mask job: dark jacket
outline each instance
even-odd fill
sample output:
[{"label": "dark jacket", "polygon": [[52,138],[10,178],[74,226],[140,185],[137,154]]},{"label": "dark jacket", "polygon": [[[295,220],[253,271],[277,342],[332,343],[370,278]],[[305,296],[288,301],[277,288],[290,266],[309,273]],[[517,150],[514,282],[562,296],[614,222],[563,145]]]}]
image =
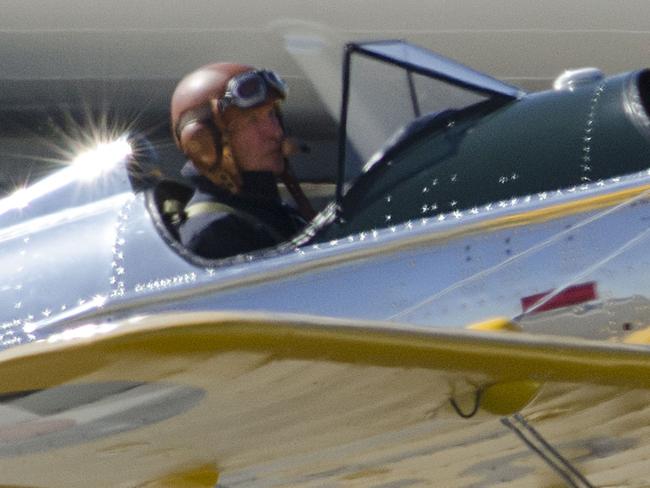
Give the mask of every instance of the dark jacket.
[{"label": "dark jacket", "polygon": [[[181,242],[196,254],[209,258],[222,258],[274,246],[297,233],[306,224],[295,210],[282,202],[278,191],[275,177],[270,173],[242,173],[243,185],[240,193],[235,195],[215,185],[207,178],[199,174],[191,163],[187,163],[180,174],[188,178],[195,189],[194,194],[186,206],[190,216],[181,224],[179,231]],[[228,206],[211,210],[209,205],[196,205],[214,202]],[[209,209],[192,215],[192,208]]]}]

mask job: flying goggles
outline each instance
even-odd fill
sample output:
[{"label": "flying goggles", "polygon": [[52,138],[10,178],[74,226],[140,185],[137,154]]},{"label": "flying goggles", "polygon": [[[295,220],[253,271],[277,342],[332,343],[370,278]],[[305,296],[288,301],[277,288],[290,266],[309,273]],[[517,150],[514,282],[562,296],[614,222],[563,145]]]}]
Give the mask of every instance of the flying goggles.
[{"label": "flying goggles", "polygon": [[276,72],[269,70],[256,70],[243,73],[236,76],[229,81],[224,96],[218,100],[218,107],[220,112],[224,112],[226,108],[232,105],[242,108],[250,108],[264,103],[267,99],[269,89],[275,90],[280,98],[285,98],[288,92],[288,88],[285,82]]}]

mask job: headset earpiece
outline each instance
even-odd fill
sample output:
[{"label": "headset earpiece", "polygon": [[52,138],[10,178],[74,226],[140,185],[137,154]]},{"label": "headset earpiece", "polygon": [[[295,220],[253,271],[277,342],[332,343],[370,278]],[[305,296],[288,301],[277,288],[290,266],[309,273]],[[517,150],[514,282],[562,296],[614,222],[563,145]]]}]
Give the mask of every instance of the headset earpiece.
[{"label": "headset earpiece", "polygon": [[232,193],[238,193],[242,183],[238,169],[221,131],[210,119],[192,117],[191,114],[182,117],[175,130],[175,136],[182,151],[190,159],[197,170],[204,176],[210,179],[214,184],[227,190]]},{"label": "headset earpiece", "polygon": [[204,170],[212,168],[220,163],[222,151],[221,140],[215,137],[217,134],[214,125],[206,121],[190,121],[178,131],[179,144],[185,154],[195,165],[197,169]]}]

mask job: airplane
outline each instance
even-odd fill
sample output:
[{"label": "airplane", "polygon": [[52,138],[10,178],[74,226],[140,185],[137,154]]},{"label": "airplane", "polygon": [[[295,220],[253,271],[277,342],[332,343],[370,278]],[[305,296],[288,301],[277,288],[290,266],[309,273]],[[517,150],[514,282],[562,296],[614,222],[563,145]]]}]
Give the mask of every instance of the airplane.
[{"label": "airplane", "polygon": [[300,236],[276,248],[214,261],[193,255],[176,240],[173,221],[188,196],[188,187],[155,175],[156,155],[138,134],[124,135],[78,155],[68,167],[0,201],[0,244],[3,248],[0,323],[2,386],[0,437],[0,482],[7,486],[117,486],[305,486],[331,483],[343,486],[484,486],[504,481],[516,485],[637,486],[649,476],[645,461],[650,355],[648,351],[647,236],[650,145],[650,75],[646,69],[608,77],[594,68],[561,75],[552,90],[531,94],[406,41],[352,42],[345,47],[337,195]]}]

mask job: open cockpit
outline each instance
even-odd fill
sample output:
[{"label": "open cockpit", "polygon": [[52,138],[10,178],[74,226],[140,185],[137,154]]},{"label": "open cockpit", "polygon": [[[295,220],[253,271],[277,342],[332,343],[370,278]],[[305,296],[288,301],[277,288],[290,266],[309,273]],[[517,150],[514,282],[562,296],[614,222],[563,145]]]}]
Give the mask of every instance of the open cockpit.
[{"label": "open cockpit", "polygon": [[[438,55],[403,41],[380,41],[347,45],[344,58],[336,191],[328,205],[319,205],[322,211],[303,233],[279,248],[336,240],[351,235],[433,217],[443,219],[445,215],[476,211],[479,207],[522,198],[528,195],[584,185],[648,168],[650,159],[650,120],[648,113],[650,82],[648,70],[606,78],[572,80],[568,89],[558,89],[527,95],[518,89]],[[150,209],[166,240],[174,243],[174,222],[187,199],[189,190],[180,184],[163,182],[152,193]]]}]

